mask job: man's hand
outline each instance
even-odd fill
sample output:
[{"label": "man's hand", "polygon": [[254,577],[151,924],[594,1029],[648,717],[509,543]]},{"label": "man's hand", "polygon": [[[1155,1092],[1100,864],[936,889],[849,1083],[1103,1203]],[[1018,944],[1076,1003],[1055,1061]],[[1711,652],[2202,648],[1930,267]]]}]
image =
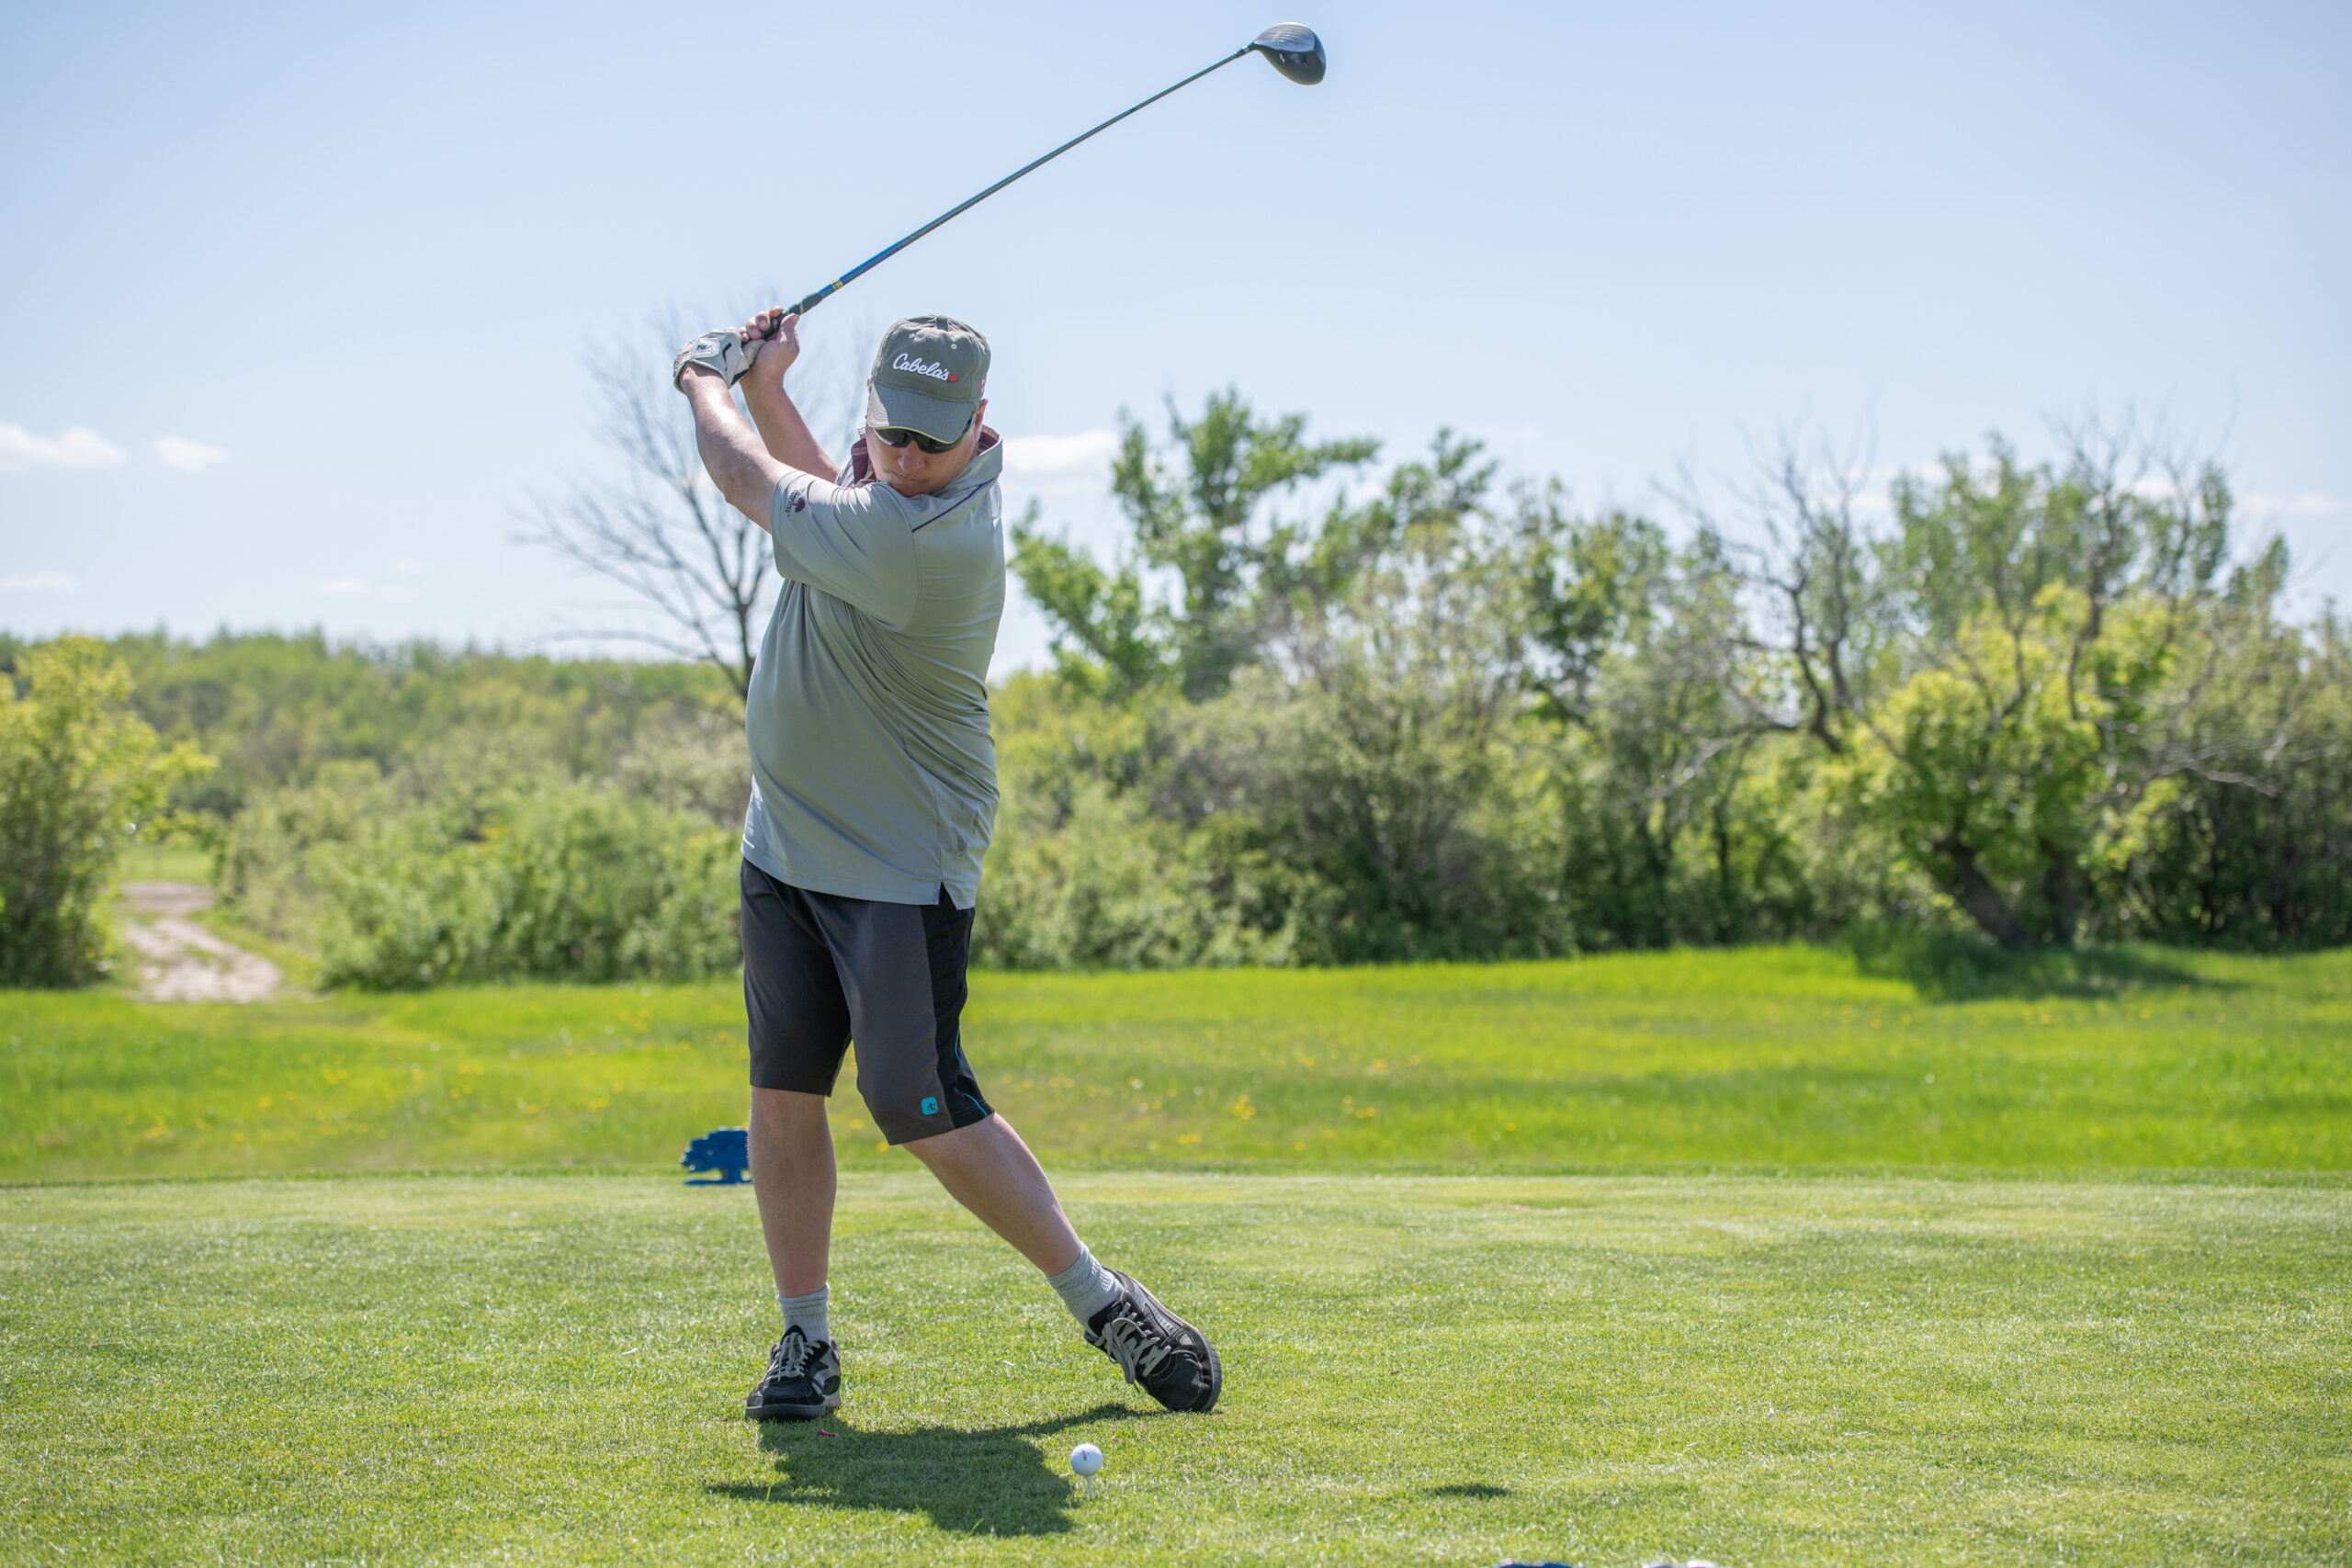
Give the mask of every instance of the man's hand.
[{"label": "man's hand", "polygon": [[682,380],[690,367],[697,367],[718,375],[726,387],[732,388],[750,369],[762,350],[758,342],[747,344],[740,333],[722,330],[701,334],[681,348],[673,360],[673,386],[683,390]]},{"label": "man's hand", "polygon": [[785,375],[801,354],[797,335],[799,318],[776,307],[755,313],[741,329],[740,337],[753,349],[759,379],[768,386],[780,387]]},{"label": "man's hand", "polygon": [[829,479],[840,470],[808,430],[806,421],[784,388],[786,373],[799,358],[798,316],[775,307],[754,313],[741,330],[740,336],[758,349],[755,367],[743,378],[743,398],[772,457],[792,468]]}]

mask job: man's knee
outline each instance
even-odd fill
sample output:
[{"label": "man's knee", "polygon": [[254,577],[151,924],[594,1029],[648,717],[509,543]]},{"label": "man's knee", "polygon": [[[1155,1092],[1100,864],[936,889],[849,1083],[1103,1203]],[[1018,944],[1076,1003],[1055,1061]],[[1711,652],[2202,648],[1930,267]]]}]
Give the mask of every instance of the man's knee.
[{"label": "man's knee", "polygon": [[798,1091],[753,1087],[752,1090],[751,1114],[753,1130],[764,1129],[783,1133],[826,1125],[825,1097]]},{"label": "man's knee", "polygon": [[993,1111],[989,1111],[984,1117],[938,1133],[931,1133],[903,1141],[899,1146],[929,1164],[935,1156],[951,1155],[959,1148],[992,1137],[1002,1124]]}]

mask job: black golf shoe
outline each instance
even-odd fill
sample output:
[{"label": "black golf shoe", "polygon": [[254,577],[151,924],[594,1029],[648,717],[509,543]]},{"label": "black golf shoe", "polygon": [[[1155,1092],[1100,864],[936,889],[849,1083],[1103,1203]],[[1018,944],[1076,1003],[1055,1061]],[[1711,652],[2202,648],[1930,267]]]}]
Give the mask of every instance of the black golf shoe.
[{"label": "black golf shoe", "polygon": [[744,1402],[746,1417],[754,1420],[812,1420],[842,1404],[842,1382],[838,1354],[830,1339],[811,1343],[798,1326],[788,1327],[775,1348],[764,1376]]},{"label": "black golf shoe", "polygon": [[1128,1382],[1139,1385],[1170,1411],[1210,1412],[1221,1392],[1221,1368],[1216,1349],[1199,1331],[1164,1307],[1149,1292],[1129,1276],[1112,1269],[1122,1289],[1122,1297],[1091,1319],[1084,1333],[1088,1341],[1118,1363]]}]

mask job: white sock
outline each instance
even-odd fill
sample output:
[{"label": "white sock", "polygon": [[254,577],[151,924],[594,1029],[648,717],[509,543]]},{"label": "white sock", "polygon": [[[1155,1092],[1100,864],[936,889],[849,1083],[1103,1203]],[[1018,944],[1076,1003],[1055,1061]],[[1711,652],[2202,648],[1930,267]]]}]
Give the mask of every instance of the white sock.
[{"label": "white sock", "polygon": [[1065,1270],[1047,1277],[1046,1280],[1083,1328],[1089,1326],[1092,1318],[1121,1297],[1123,1291],[1116,1279],[1082,1246],[1078,1258]]},{"label": "white sock", "polygon": [[789,1297],[779,1294],[776,1299],[783,1313],[786,1329],[800,1328],[806,1339],[813,1345],[826,1341],[829,1337],[827,1315],[829,1292],[827,1287],[820,1287],[812,1293]]}]

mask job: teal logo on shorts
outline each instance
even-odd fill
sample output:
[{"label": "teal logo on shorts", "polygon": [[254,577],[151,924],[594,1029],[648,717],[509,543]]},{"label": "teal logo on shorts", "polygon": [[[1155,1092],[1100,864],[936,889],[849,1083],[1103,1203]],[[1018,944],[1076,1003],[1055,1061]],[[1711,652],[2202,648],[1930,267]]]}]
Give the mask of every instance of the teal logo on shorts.
[{"label": "teal logo on shorts", "polygon": [[938,1113],[938,1102],[935,1097],[925,1097],[921,1103],[922,1113],[928,1115]]}]

